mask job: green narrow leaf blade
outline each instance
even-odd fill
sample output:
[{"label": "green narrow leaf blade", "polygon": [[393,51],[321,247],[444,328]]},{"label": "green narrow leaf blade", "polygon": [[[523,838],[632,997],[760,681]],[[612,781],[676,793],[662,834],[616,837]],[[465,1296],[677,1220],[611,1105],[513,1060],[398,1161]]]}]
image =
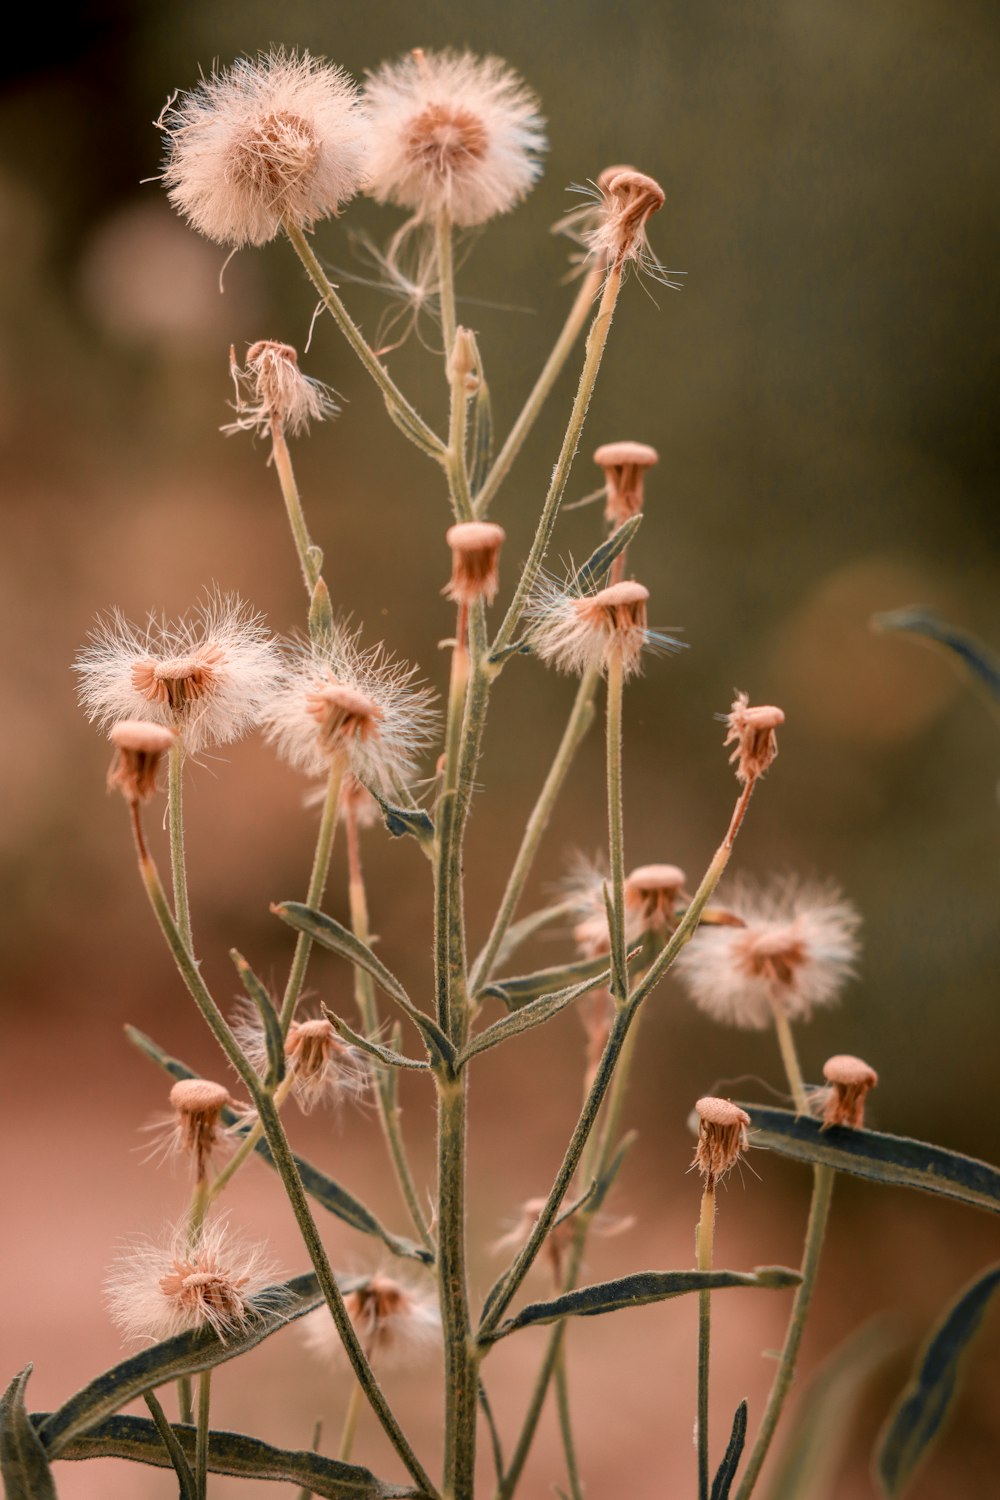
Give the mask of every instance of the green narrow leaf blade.
[{"label": "green narrow leaf blade", "polygon": [[1000,1283],[1000,1264],[996,1264],[974,1280],[948,1308],[925,1346],[909,1384],[903,1391],[879,1439],[876,1457],[876,1471],[886,1496],[895,1497],[902,1493],[943,1425],[956,1391],[963,1357],[979,1330]]},{"label": "green narrow leaf blade", "polygon": [[284,1078],[286,1061],[280,1020],[269,995],[265,987],[252,970],[248,962],[235,948],[229,954],[245,990],[259,1014],[263,1028],[268,1060],[268,1086],[273,1087]]},{"label": "green narrow leaf blade", "polygon": [[473,404],[469,461],[469,485],[472,496],[476,496],[484,483],[493,461],[493,431],[492,408],[489,386],[480,371],[479,383]]},{"label": "green narrow leaf blade", "polygon": [[575,573],[570,586],[576,592],[587,593],[600,585],[615,560],[631,542],[643,519],[641,513],[628,519],[607,538]]},{"label": "green narrow leaf blade", "polygon": [[483,987],[479,993],[481,998],[487,996],[498,999],[512,1012],[540,997],[574,984],[579,981],[608,974],[608,960],[606,956],[593,959],[580,960],[536,971],[529,974],[498,979]]},{"label": "green narrow leaf blade", "polygon": [[987,694],[994,706],[1000,699],[1000,659],[977,637],[942,620],[932,609],[915,606],[874,615],[871,622],[876,631],[912,634],[932,646],[939,647],[972,679],[973,685]]},{"label": "green narrow leaf blade", "polygon": [[[302,1486],[325,1500],[420,1500],[421,1490],[385,1483],[362,1467],[327,1458],[306,1450],[285,1450],[243,1434],[213,1430],[209,1434],[208,1472],[242,1478],[281,1481]],[[115,1457],[161,1467],[171,1466],[154,1424],[147,1418],[117,1415],[109,1418],[69,1441],[59,1455],[61,1460],[83,1460],[106,1457]],[[177,1437],[189,1462],[194,1460],[195,1430],[189,1426],[176,1428]],[[42,1427],[52,1418],[37,1413],[31,1419]]]},{"label": "green narrow leaf blade", "polygon": [[387,1067],[423,1071],[427,1071],[429,1066],[426,1060],[420,1060],[409,1058],[394,1049],[373,1041],[354,1031],[347,1022],[324,1005],[323,1012],[340,1036],[350,1044],[382,1063]]},{"label": "green narrow leaf blade", "polygon": [[45,1448],[26,1410],[24,1392],[33,1367],[30,1363],[14,1377],[0,1400],[0,1473],[3,1479],[7,1500],[57,1500],[57,1494]]},{"label": "green narrow leaf blade", "polygon": [[731,1489],[746,1440],[748,1409],[747,1403],[744,1399],[738,1406],[734,1415],[730,1438],[722,1461],[714,1478],[710,1494],[710,1500],[728,1500]]},{"label": "green narrow leaf blade", "polygon": [[824,1130],[818,1120],[781,1110],[750,1104],[741,1105],[751,1114],[751,1142],[796,1160],[827,1165],[838,1171],[871,1180],[949,1197],[993,1213],[1000,1213],[1000,1168],[924,1142],[865,1130],[836,1127]]},{"label": "green narrow leaf blade", "polygon": [[462,1066],[473,1056],[508,1040],[515,1035],[531,1029],[546,1022],[579,998],[593,989],[609,977],[606,967],[595,975],[585,979],[580,983],[552,994],[545,994],[520,1006],[473,1037],[460,1055],[459,1062]]},{"label": "green narrow leaf blade", "polygon": [[392,837],[412,836],[424,847],[429,848],[433,845],[435,830],[433,821],[429,814],[422,808],[415,806],[411,808],[402,807],[387,800],[377,787],[366,783],[366,788],[379,806],[387,830]]}]

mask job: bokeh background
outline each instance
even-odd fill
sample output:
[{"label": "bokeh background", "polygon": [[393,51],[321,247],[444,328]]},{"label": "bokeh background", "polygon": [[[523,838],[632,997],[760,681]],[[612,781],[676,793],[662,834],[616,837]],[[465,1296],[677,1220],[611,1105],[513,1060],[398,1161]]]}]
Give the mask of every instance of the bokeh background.
[{"label": "bokeh background", "polygon": [[[568,499],[592,490],[596,443],[631,436],[661,450],[633,568],[651,590],[656,621],[683,627],[690,650],[651,667],[628,695],[626,814],[629,864],[668,859],[698,873],[722,832],[734,792],[715,718],[738,687],[787,711],[780,761],[754,804],[735,862],[742,871],[796,870],[837,880],[865,914],[865,959],[842,1004],[801,1037],[809,1077],[831,1051],[858,1051],[880,1071],[875,1123],[997,1160],[997,724],[940,657],[869,629],[870,614],[921,601],[998,645],[996,422],[999,22],[989,0],[784,0],[449,3],[115,4],[24,18],[36,44],[5,51],[0,121],[0,443],[3,449],[4,816],[4,1255],[0,1315],[4,1378],[32,1359],[31,1405],[47,1409],[120,1355],[100,1287],[116,1246],[181,1214],[185,1183],[142,1163],[140,1125],[164,1106],[164,1081],[122,1038],[130,1020],[209,1075],[220,1065],[160,947],[136,880],[123,808],[103,795],[106,748],[77,711],[69,664],[99,610],[182,612],[212,581],[253,601],[282,632],[303,622],[299,579],[264,446],[218,434],[230,395],[227,350],[263,336],[305,343],[314,301],[289,251],[276,245],[225,259],[174,218],[158,185],[156,117],[168,92],[238,54],[279,42],[331,56],[356,74],[416,44],[499,52],[540,92],[552,131],[546,175],[523,207],[467,243],[459,316],[479,332],[501,432],[515,415],[568,306],[567,247],[548,228],[573,202],[566,189],[631,160],[667,188],[652,240],[684,290],[632,281],[623,297]],[[331,324],[318,323],[306,368],[341,392],[344,415],[295,449],[299,478],[337,607],[444,683],[446,509],[437,473],[397,433]],[[798,1389],[837,1343],[884,1310],[886,1346],[814,1500],[871,1496],[867,1455],[920,1336],[963,1282],[998,1252],[994,1222],[949,1204],[842,1181]],[[611,1206],[637,1219],[630,1234],[592,1245],[590,1274],[689,1264],[697,1199],[685,1116],[702,1092],[781,1092],[773,1041],[711,1026],[669,982],[650,1004],[627,1112],[639,1134]],[[209,982],[231,995],[230,945],[278,983],[291,946],[267,902],[303,893],[314,825],[299,782],[252,739],[193,772],[188,798],[195,927]],[[694,1309],[679,1302],[573,1329],[573,1383],[588,1493],[646,1500],[693,1491]],[[471,1195],[474,1285],[481,1293],[498,1270],[489,1248],[524,1199],[545,1190],[576,1112],[583,1052],[578,1022],[572,1015],[484,1063],[474,1082]],[[528,659],[511,666],[494,697],[467,862],[472,936],[485,934],[526,814],[571,702],[572,686]],[[348,1393],[347,1375],[316,1372],[292,1329],[216,1379],[217,1422],[306,1446],[319,1416],[332,1443]],[[947,1436],[912,1488],[914,1500],[991,1494],[1000,1450],[1000,1358],[995,1317],[975,1353]],[[797,1259],[809,1174],[761,1153],[722,1201],[717,1255],[737,1266]],[[430,890],[420,852],[373,832],[365,847],[384,958],[419,992],[428,979]],[[748,1292],[717,1300],[714,1418],[718,1445],[743,1394],[759,1416],[787,1301]],[[298,1125],[296,1143],[402,1228],[372,1119],[355,1113]],[[574,387],[568,371],[518,463],[495,514],[507,528],[506,583],[527,546]],[[593,854],[604,841],[600,734],[585,746],[532,885],[531,905],[545,899],[574,849]],[[315,239],[369,333],[387,310],[357,236],[384,243],[399,217],[362,200]],[[287,1209],[264,1167],[246,1172],[231,1194],[234,1219],[271,1240],[290,1273],[304,1268]],[[59,1466],[64,1500],[170,1495],[170,1474],[102,1463]],[[525,1332],[490,1359],[493,1399],[510,1442],[541,1344]],[[443,412],[433,322],[391,356],[392,372],[430,416]],[[426,1373],[393,1377],[389,1388],[423,1453],[436,1453],[437,1385]],[[554,1419],[547,1414],[523,1493],[545,1497],[561,1474]],[[415,1154],[429,1183],[433,1116],[420,1084],[403,1092]],[[565,514],[555,553],[583,557],[600,533],[598,508]],[[369,1245],[332,1221],[323,1227],[335,1262],[351,1270],[376,1264]],[[348,975],[327,955],[311,971],[317,994],[346,1006]],[[357,1455],[387,1477],[401,1477],[369,1419]],[[343,914],[343,869],[337,862],[328,905]],[[552,937],[533,954],[544,963],[568,950]]]}]

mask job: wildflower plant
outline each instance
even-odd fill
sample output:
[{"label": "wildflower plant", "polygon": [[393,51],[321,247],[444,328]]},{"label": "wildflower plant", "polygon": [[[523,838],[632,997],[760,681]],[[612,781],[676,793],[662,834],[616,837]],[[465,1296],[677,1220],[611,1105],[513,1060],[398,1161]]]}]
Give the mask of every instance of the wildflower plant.
[{"label": "wildflower plant", "polygon": [[[173,1467],[184,1500],[204,1500],[214,1471],[294,1482],[307,1494],[465,1500],[486,1492],[476,1450],[488,1434],[498,1500],[518,1493],[547,1394],[555,1392],[572,1500],[582,1495],[566,1369],[569,1321],[696,1292],[700,1314],[691,1375],[698,1422],[689,1493],[701,1500],[750,1500],[792,1384],[838,1170],[936,1192],[997,1212],[1000,1173],[985,1164],[861,1128],[875,1069],[851,1055],[828,1059],[821,1090],[807,1086],[793,1029],[836,1000],[857,964],[859,916],[837,890],[793,882],[721,886],[757,784],[773,771],[783,712],[739,694],[708,753],[733,752],[735,801],[721,811],[708,867],[691,878],[665,847],[657,864],[626,864],[622,749],[628,681],[641,669],[666,674],[675,639],[649,627],[649,591],[629,571],[658,452],[632,437],[599,444],[608,525],[585,564],[560,584],[544,571],[627,269],[657,273],[646,224],[666,201],[656,180],[630,166],[595,173],[596,195],[561,226],[573,237],[582,274],[563,331],[492,462],[488,384],[478,338],[455,319],[453,232],[512,210],[539,178],[544,140],[538,101],[504,62],[419,51],[373,71],[363,92],[340,70],[305,54],[278,52],[215,73],[164,110],[165,185],[173,203],[203,235],[233,247],[285,237],[398,427],[441,474],[441,591],[456,611],[443,702],[383,645],[337,617],[307,525],[287,441],[332,412],[330,393],[301,372],[293,346],[263,338],[236,364],[236,429],[267,438],[306,594],[303,634],[281,642],[239,599],[213,594],[181,622],[104,620],[77,661],[82,707],[112,741],[110,784],[128,809],[141,883],[179,975],[230,1069],[208,1081],[135,1031],[131,1039],[174,1080],[159,1146],[189,1162],[187,1211],[165,1241],[136,1241],[109,1273],[108,1304],[126,1339],[146,1345],[47,1416],[28,1417],[21,1374],[0,1407],[0,1461],[12,1500],[51,1495],[51,1462],[101,1453]],[[673,966],[701,1009],[723,1024],[775,1029],[791,1110],[705,1095],[694,1106],[702,1197],[694,1265],[588,1283],[582,1278],[589,1235],[618,1233],[630,1220],[603,1212],[630,1141],[619,1129],[642,1017]],[[231,1009],[207,986],[188,904],[182,792],[200,754],[254,729],[319,788],[318,830],[305,899],[276,899],[271,911],[296,934],[286,980],[273,995],[241,952],[230,954],[245,997]],[[551,1186],[522,1206],[516,1227],[493,1245],[505,1263],[481,1301],[469,1281],[466,1160],[469,1089],[479,1058],[575,1006],[582,1023],[580,1108]],[[362,335],[306,235],[363,190],[409,215],[395,235],[421,236],[435,265],[449,411],[447,432],[433,430]],[[524,830],[492,926],[477,950],[466,919],[466,836],[493,687],[530,655],[580,679],[567,723]],[[310,1348],[351,1368],[353,1383],[335,1456],[278,1450],[257,1436],[216,1433],[211,1426],[212,1371],[301,1317]],[[814,1185],[800,1266],[729,1271],[714,1265],[716,1188],[754,1145],[811,1164]],[[709,1432],[710,1322],[715,1292],[794,1294],[770,1395],[747,1450],[746,1402],[721,1443]],[[427,854],[429,993],[412,996],[374,951],[361,846],[377,821]],[[560,899],[521,915],[536,855],[599,702],[605,720],[607,848]],[[408,1227],[390,1230],[325,1168],[293,1154],[296,1113],[362,1094],[374,1107],[338,1120],[338,1161],[358,1130],[381,1130]],[[490,515],[513,463],[589,319],[577,388],[525,562],[500,560],[505,530]],[[224,1215],[224,1191],[254,1156],[270,1165],[293,1210],[309,1269],[282,1280],[263,1248],[246,1245]],[[494,1345],[529,1326],[547,1327],[545,1350],[514,1433],[499,1432],[489,1396]],[[382,1373],[442,1351],[444,1423],[440,1434],[404,1431]],[[396,1101],[400,1070],[414,1072],[436,1103],[437,1159],[433,1186],[416,1172]],[[319,1225],[329,1212],[404,1265],[353,1276],[332,1266]],[[349,1463],[356,1429],[367,1407],[406,1478],[405,1490]],[[305,999],[310,958],[318,946],[336,953],[352,974],[355,1007]],[[532,934],[562,922],[569,953],[547,969],[518,973],[516,951]],[[882,1453],[921,1450],[935,1425],[909,1402],[892,1417]],[[170,895],[145,827],[165,757]],[[334,841],[340,830],[347,852],[349,926],[324,911]],[[550,1296],[525,1302],[524,1285],[537,1260],[549,1265]],[[151,1418],[115,1416],[141,1394]],[[157,1394],[176,1382],[179,1422]],[[968,1340],[953,1317],[948,1336]]]}]

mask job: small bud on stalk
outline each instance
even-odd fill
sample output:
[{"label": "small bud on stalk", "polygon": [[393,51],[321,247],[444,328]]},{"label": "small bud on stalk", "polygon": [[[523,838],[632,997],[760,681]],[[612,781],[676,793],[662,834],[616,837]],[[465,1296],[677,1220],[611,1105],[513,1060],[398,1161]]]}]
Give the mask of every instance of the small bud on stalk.
[{"label": "small bud on stalk", "polygon": [[594,462],[604,471],[606,483],[606,503],[605,518],[616,527],[642,511],[644,502],[644,481],[646,473],[660,460],[654,447],[634,441],[621,441],[602,445],[594,453]]},{"label": "small bud on stalk", "polygon": [[470,605],[482,596],[488,605],[495,599],[499,584],[498,562],[500,549],[506,538],[504,529],[495,523],[470,521],[452,525],[445,535],[452,552],[452,578],[443,591],[448,598],[459,604]]},{"label": "small bud on stalk", "polygon": [[219,1120],[223,1110],[234,1103],[228,1091],[223,1085],[205,1079],[197,1078],[178,1081],[170,1091],[170,1103],[175,1113],[172,1148],[176,1153],[190,1156],[193,1161],[197,1180],[201,1182],[206,1179],[208,1166],[219,1139]]},{"label": "small bud on stalk", "polygon": [[877,1072],[861,1059],[851,1055],[834,1055],[824,1064],[823,1075],[830,1087],[823,1114],[824,1128],[835,1126],[858,1128],[863,1126],[865,1103],[868,1092],[879,1083]]}]

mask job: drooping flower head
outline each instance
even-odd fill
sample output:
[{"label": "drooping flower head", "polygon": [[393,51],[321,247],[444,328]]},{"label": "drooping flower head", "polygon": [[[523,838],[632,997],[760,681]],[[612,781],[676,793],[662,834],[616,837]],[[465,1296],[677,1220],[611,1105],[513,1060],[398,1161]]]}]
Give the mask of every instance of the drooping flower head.
[{"label": "drooping flower head", "polygon": [[445,213],[459,227],[475,226],[514,207],[529,191],[540,173],[545,137],[536,97],[501,60],[491,57],[480,59],[470,53],[426,52],[418,49],[396,62],[385,64],[369,78],[365,93],[371,120],[371,142],[367,191],[380,202],[391,202],[410,210],[418,222],[432,222]]},{"label": "drooping flower head", "polygon": [[222,1112],[234,1104],[226,1087],[207,1079],[194,1078],[181,1080],[174,1084],[170,1092],[170,1103],[173,1113],[164,1143],[169,1154],[190,1157],[198,1182],[206,1179],[208,1166],[222,1139],[219,1124]]},{"label": "drooping flower head", "polygon": [[686,905],[690,898],[685,888],[686,874],[678,866],[667,864],[653,864],[634,868],[624,879],[625,912],[632,917],[632,931],[670,932],[676,926],[678,911]]},{"label": "drooping flower head", "polygon": [[335,415],[338,409],[328,388],[301,372],[296,351],[292,346],[268,340],[259,340],[248,348],[245,368],[240,368],[236,362],[234,349],[230,350],[230,367],[236,391],[235,409],[237,420],[224,426],[222,432],[229,434],[241,431],[252,431],[267,437],[276,430],[294,436],[308,429],[310,423]]},{"label": "drooping flower head", "polygon": [[165,1246],[148,1241],[136,1242],[113,1263],[105,1282],[110,1315],[128,1341],[156,1342],[192,1329],[211,1327],[222,1340],[238,1334],[267,1312],[280,1310],[285,1295],[275,1284],[279,1276],[264,1247],[246,1243],[229,1234],[225,1220],[218,1219],[206,1225],[192,1244],[184,1226],[171,1233]]},{"label": "drooping flower head", "polygon": [[309,55],[277,50],[253,60],[245,58],[203,80],[195,89],[169,102],[157,123],[165,135],[166,157],[162,176],[172,203],[199,232],[220,243],[233,246],[260,245],[274,238],[286,222],[303,231],[333,214],[360,189],[365,173],[365,124],[357,87],[341,69]]},{"label": "drooping flower head", "polygon": [[858,950],[857,931],[861,918],[835,887],[802,885],[782,878],[760,891],[744,881],[723,904],[743,925],[702,926],[678,957],[675,968],[700,1009],[719,1022],[749,1029],[764,1029],[773,1023],[776,1008],[791,1020],[807,1020],[814,1009],[835,1002],[845,981],[853,974]]},{"label": "drooping flower head", "polygon": [[[345,1305],[366,1356],[381,1369],[420,1364],[441,1341],[441,1322],[437,1301],[427,1292],[380,1273],[368,1278],[344,1297]],[[319,1357],[339,1364],[344,1358],[342,1342],[327,1307],[321,1307],[303,1319],[303,1329],[308,1346]]]},{"label": "drooping flower head", "polygon": [[594,462],[604,471],[606,484],[606,519],[616,527],[642,511],[644,502],[644,481],[646,472],[660,460],[657,451],[649,445],[632,441],[621,441],[601,445],[594,453]]},{"label": "drooping flower head", "polygon": [[[304,1114],[323,1104],[338,1105],[347,1099],[358,1099],[370,1085],[371,1077],[364,1058],[359,1051],[341,1040],[330,1020],[325,1017],[306,1015],[290,1022],[284,1045],[287,1072],[291,1077],[293,1094]],[[233,1033],[248,1060],[262,1078],[268,1073],[269,1059],[263,1024],[255,1006],[248,1002],[238,1008],[233,1024]]]},{"label": "drooping flower head", "polygon": [[282,758],[309,776],[326,775],[339,757],[360,781],[388,788],[396,781],[410,777],[417,767],[419,755],[433,736],[438,718],[432,708],[433,691],[414,685],[414,669],[391,659],[380,645],[363,651],[356,636],[341,631],[325,642],[296,649],[282,681],[268,701],[261,717],[268,738]]},{"label": "drooping flower head", "polygon": [[865,1103],[868,1092],[878,1084],[878,1074],[860,1058],[845,1054],[839,1054],[827,1059],[822,1072],[829,1086],[823,1112],[824,1128],[835,1126],[858,1128],[863,1127]]},{"label": "drooping flower head", "polygon": [[677,651],[682,644],[664,633],[651,630],[648,625],[648,589],[634,580],[624,580],[594,592],[581,593],[572,583],[565,587],[543,580],[528,603],[529,637],[534,650],[545,661],[568,673],[579,674],[593,667],[604,672],[615,659],[619,660],[626,678],[640,671],[642,650]]},{"label": "drooping flower head", "polygon": [[573,189],[584,196],[585,201],[567,214],[553,226],[553,232],[565,234],[583,249],[576,259],[578,264],[604,269],[619,268],[632,264],[670,289],[678,289],[681,283],[660,262],[650,246],[646,229],[648,219],[661,208],[665,200],[663,189],[654,179],[630,166],[614,166],[604,169],[594,183]]},{"label": "drooping flower head", "polygon": [[112,726],[109,737],[114,747],[114,753],[107,777],[108,790],[119,789],[127,802],[136,803],[147,801],[156,791],[159,766],[163,756],[171,747],[176,737],[175,731],[162,725],[142,720],[130,719],[120,721]]},{"label": "drooping flower head", "polygon": [[80,677],[79,696],[87,716],[104,726],[139,717],[174,729],[189,753],[237,739],[258,722],[261,706],[273,690],[279,675],[279,654],[260,617],[233,595],[212,594],[185,619],[172,623],[151,614],[144,629],[130,624],[118,610],[97,626],[74,665]]},{"label": "drooping flower head", "polygon": [[447,597],[458,603],[470,604],[482,596],[488,604],[493,602],[499,586],[499,551],[506,538],[504,529],[493,522],[471,521],[458,523],[448,528],[446,539],[452,553],[452,577],[444,592]]},{"label": "drooping flower head", "polygon": [[708,1096],[698,1099],[695,1108],[699,1119],[698,1140],[693,1163],[703,1177],[706,1189],[710,1189],[728,1173],[748,1147],[747,1129],[751,1122],[748,1114],[729,1100]]},{"label": "drooping flower head", "polygon": [[737,696],[726,719],[727,733],[724,745],[735,745],[729,762],[736,765],[737,779],[745,785],[763,775],[769,768],[778,755],[776,730],[785,722],[785,715],[780,708],[770,705],[749,706],[748,694],[740,692]]}]

